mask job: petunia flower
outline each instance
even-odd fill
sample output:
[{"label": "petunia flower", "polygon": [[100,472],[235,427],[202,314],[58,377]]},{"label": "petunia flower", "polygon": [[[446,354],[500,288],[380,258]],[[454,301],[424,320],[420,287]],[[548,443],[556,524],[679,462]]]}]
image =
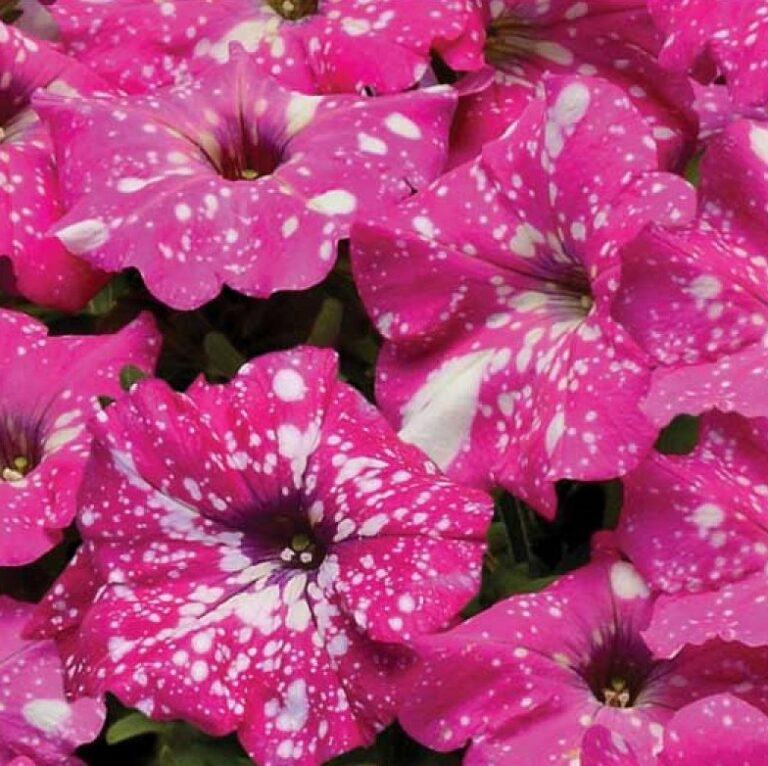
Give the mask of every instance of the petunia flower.
[{"label": "petunia flower", "polygon": [[701,643],[715,636],[755,646],[768,644],[768,501],[768,441],[765,419],[749,420],[734,414],[710,413],[702,416],[699,443],[692,453],[678,456],[653,453],[625,479],[625,499],[619,529],[619,543],[653,587],[664,594],[659,598],[646,638],[658,653],[670,655],[687,643]]},{"label": "petunia flower", "polygon": [[763,111],[768,100],[768,4],[762,0],[649,0],[648,5],[652,18],[667,37],[659,54],[659,63],[675,72],[694,72],[706,83],[722,73],[737,108],[748,114],[755,109]]},{"label": "petunia flower", "polygon": [[664,72],[655,58],[662,44],[662,37],[655,27],[644,2],[636,0],[550,0],[541,3],[529,0],[477,0],[462,40],[497,73],[490,87],[462,98],[454,128],[453,165],[472,159],[485,142],[499,137],[508,126],[518,118],[546,74],[599,76],[612,82],[623,90],[648,123],[657,146],[662,167],[673,167],[685,159],[696,139],[697,121],[693,108],[694,94],[687,77]]},{"label": "petunia flower", "polygon": [[100,80],[81,65],[58,52],[48,42],[33,39],[17,29],[0,23],[0,194],[0,289],[23,296],[39,304],[66,310],[78,310],[99,290],[107,277],[66,251],[47,231],[60,215],[59,184],[49,133],[29,103],[32,94],[39,89],[62,93],[89,92],[100,85]]},{"label": "petunia flower", "polygon": [[348,236],[350,225],[361,213],[398,201],[435,178],[442,170],[455,95],[448,86],[376,99],[341,96],[314,97],[288,92],[266,77],[242,53],[231,62],[211,68],[200,81],[149,96],[79,99],[45,95],[35,103],[50,123],[60,162],[65,213],[54,231],[66,247],[100,268],[113,272],[132,265],[140,270],[154,296],[177,308],[194,308],[214,297],[225,283],[249,295],[264,297],[277,290],[306,288],[320,281],[334,265],[337,241]]},{"label": "petunia flower", "polygon": [[0,566],[18,565],[32,561],[56,545],[75,514],[75,497],[90,449],[90,436],[84,424],[99,408],[97,396],[118,397],[121,392],[119,373],[129,363],[151,372],[159,351],[159,338],[151,318],[146,314],[116,334],[100,336],[48,336],[46,326],[24,314],[0,310]]},{"label": "petunia flower", "polygon": [[485,494],[450,483],[417,449],[400,442],[378,413],[354,389],[336,381],[337,364],[334,353],[308,347],[257,358],[226,386],[195,383],[186,394],[174,393],[163,381],[141,381],[93,424],[95,443],[80,498],[79,527],[85,545],[45,600],[39,620],[44,634],[58,634],[73,693],[112,693],[156,719],[181,718],[217,736],[236,729],[246,750],[261,766],[314,765],[366,742],[394,718],[403,677],[412,663],[411,642],[418,636],[445,627],[475,592],[492,504]]},{"label": "petunia flower", "polygon": [[[590,739],[608,732],[614,747],[625,756],[633,753],[642,766],[664,763],[656,757],[669,738],[665,728],[693,704],[714,694],[731,694],[765,714],[768,709],[768,650],[718,642],[684,649],[671,660],[657,659],[646,645],[641,632],[654,601],[638,571],[613,553],[601,552],[591,564],[564,577],[542,592],[511,597],[446,633],[419,642],[420,664],[418,677],[401,710],[400,719],[406,730],[423,744],[443,752],[469,745],[463,766],[529,766],[534,763],[562,766],[579,765],[582,749],[594,749]],[[692,710],[693,725],[700,725],[707,719],[705,710]],[[618,761],[625,766],[632,760]]]},{"label": "petunia flower", "polygon": [[0,739],[0,763],[4,766],[81,766],[83,762],[73,755],[75,748],[94,739],[98,734],[106,716],[102,701],[86,697],[70,702],[65,698],[63,680],[64,672],[54,641],[24,640],[22,630],[34,611],[34,605],[18,602],[0,594]]},{"label": "petunia flower", "polygon": [[406,439],[422,447],[447,472],[459,480],[483,486],[501,484],[546,513],[555,513],[554,482],[560,479],[602,480],[632,469],[655,440],[655,429],[638,407],[650,381],[651,359],[610,315],[610,305],[620,277],[620,250],[651,222],[681,224],[694,214],[694,190],[678,177],[657,171],[656,145],[645,122],[619,89],[599,79],[549,78],[542,99],[533,102],[503,140],[487,145],[480,160],[456,169],[409,200],[354,227],[351,258],[363,301],[386,340],[378,365],[377,390],[380,406]]},{"label": "petunia flower", "polygon": [[611,313],[659,364],[646,402],[642,406],[655,423],[662,426],[679,413],[699,413],[715,408],[751,416],[768,416],[768,388],[764,383],[768,362],[768,262],[765,257],[768,247],[768,123],[740,119],[711,140],[702,159],[699,214],[692,224],[672,230],[659,226],[647,231],[622,253],[623,280]]},{"label": "petunia flower", "polygon": [[370,89],[377,93],[399,92],[417,83],[427,70],[432,46],[449,46],[455,40],[456,50],[445,52],[448,59],[461,62],[465,46],[455,39],[463,33],[468,17],[467,0],[421,0],[411,3],[400,0],[243,0],[171,0],[161,3],[150,0],[138,0],[128,5],[75,0],[55,3],[50,9],[58,23],[65,48],[118,87],[134,93],[180,81],[212,64],[228,61],[231,42],[241,44],[256,67],[279,80],[287,87],[307,93],[354,92]]}]

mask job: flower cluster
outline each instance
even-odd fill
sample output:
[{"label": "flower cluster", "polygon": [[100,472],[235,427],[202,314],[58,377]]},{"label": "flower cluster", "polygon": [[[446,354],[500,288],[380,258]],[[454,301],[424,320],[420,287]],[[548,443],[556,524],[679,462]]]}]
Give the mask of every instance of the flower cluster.
[{"label": "flower cluster", "polygon": [[0,0],[0,592],[0,766],[102,763],[114,744],[152,733],[160,759],[184,742],[227,755],[233,746],[259,766],[319,766],[361,747],[369,764],[383,740],[411,766],[428,747],[430,762],[474,766],[760,766],[768,757],[768,0],[54,0]]}]

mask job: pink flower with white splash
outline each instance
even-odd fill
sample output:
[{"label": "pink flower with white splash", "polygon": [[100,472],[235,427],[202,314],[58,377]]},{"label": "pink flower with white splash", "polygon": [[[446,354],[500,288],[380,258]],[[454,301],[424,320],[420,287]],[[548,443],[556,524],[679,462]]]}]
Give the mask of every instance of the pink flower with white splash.
[{"label": "pink flower with white splash", "polygon": [[60,634],[72,691],[82,694],[112,693],[156,718],[182,718],[215,735],[236,730],[248,753],[263,766],[320,764],[341,752],[370,741],[394,717],[403,677],[413,662],[409,644],[418,636],[444,627],[475,592],[492,504],[485,494],[452,484],[416,449],[399,441],[378,413],[354,389],[337,381],[335,354],[307,347],[265,356],[246,366],[229,385],[213,386],[198,382],[185,394],[174,393],[161,381],[141,381],[120,401],[108,408],[94,425],[95,445],[80,497],[79,525],[85,546],[44,602],[40,620],[44,632]]},{"label": "pink flower with white splash", "polygon": [[551,0],[547,2],[528,0],[478,0],[463,40],[497,73],[492,86],[461,100],[454,129],[453,165],[474,158],[483,143],[498,137],[522,112],[546,74],[597,75],[621,87],[647,121],[656,141],[661,163],[665,167],[676,166],[692,147],[697,131],[693,91],[686,77],[671,75],[660,67],[656,59],[662,40],[642,0]]},{"label": "pink flower with white splash", "polygon": [[36,40],[0,22],[0,70],[3,74],[0,90],[0,208],[4,211],[0,217],[0,290],[21,295],[40,304],[67,310],[80,309],[104,284],[106,277],[66,251],[47,231],[60,215],[59,184],[49,133],[29,104],[35,90],[43,88],[51,92],[89,92],[101,83],[97,77],[41,40]]},{"label": "pink flower with white splash", "polygon": [[159,338],[151,318],[146,314],[116,334],[100,336],[69,336],[49,337],[43,324],[23,314],[0,310],[0,566],[18,565],[33,561],[59,542],[63,529],[72,521],[76,510],[75,498],[90,449],[90,436],[84,424],[99,408],[97,396],[118,397],[121,393],[119,374],[124,365],[131,364],[152,372],[159,350]]},{"label": "pink flower with white splash", "polygon": [[35,102],[50,123],[61,166],[62,195],[67,209],[54,232],[66,247],[99,267],[113,272],[132,265],[140,270],[152,294],[175,308],[196,308],[216,295],[224,283],[251,296],[267,296],[278,290],[303,289],[320,281],[333,266],[338,241],[348,236],[351,223],[362,214],[400,200],[437,177],[444,164],[447,136],[456,98],[449,86],[375,99],[364,99],[349,95],[318,97],[288,92],[260,72],[242,53],[229,63],[211,68],[201,80],[147,97],[72,99],[47,95]]},{"label": "pink flower with white splash", "polygon": [[618,532],[620,543],[652,585],[664,593],[659,599],[646,638],[657,652],[670,656],[686,643],[699,644],[715,636],[756,646],[768,644],[768,500],[768,439],[765,419],[749,420],[734,414],[711,413],[702,417],[699,443],[691,454],[675,456],[652,453],[625,481],[625,502]]},{"label": "pink flower with white splash", "polygon": [[768,213],[768,123],[743,119],[735,122],[710,142],[701,164],[699,217],[691,225],[673,230],[659,226],[647,231],[622,253],[623,282],[613,306],[613,315],[659,363],[644,409],[660,427],[680,413],[698,413],[715,408],[751,416],[768,416],[768,388],[764,383],[768,368],[768,287]]},{"label": "pink flower with white splash", "polygon": [[0,737],[0,763],[4,766],[80,766],[83,762],[73,755],[75,748],[94,739],[101,729],[105,716],[104,704],[97,699],[81,698],[71,703],[64,697],[63,668],[54,641],[24,640],[22,630],[34,611],[34,605],[22,603],[0,595]]},{"label": "pink flower with white splash", "polygon": [[653,443],[657,432],[638,407],[650,381],[651,360],[609,315],[620,274],[619,250],[651,222],[682,223],[695,212],[694,190],[677,176],[657,171],[656,145],[645,122],[620,90],[601,80],[563,77],[548,79],[544,98],[533,102],[503,140],[487,145],[480,159],[455,170],[401,205],[354,227],[351,256],[362,298],[387,342],[379,360],[377,387],[380,406],[406,439],[422,447],[441,467],[458,480],[484,486],[499,483],[546,513],[555,513],[554,481],[565,478],[601,481],[633,468]]},{"label": "pink flower with white splash", "polygon": [[768,3],[764,0],[649,0],[648,5],[653,19],[667,37],[658,58],[661,64],[676,72],[692,72],[706,82],[722,72],[737,108],[748,112],[756,108],[764,113],[768,94]]},{"label": "pink flower with white splash", "polygon": [[[359,92],[368,87],[378,93],[399,92],[418,82],[428,69],[431,47],[448,45],[462,34],[468,19],[467,0],[421,0],[407,3],[400,0],[195,0],[139,0],[127,6],[114,2],[96,3],[85,0],[69,0],[53,4],[51,10],[59,24],[64,47],[117,86],[132,93],[180,81],[212,64],[228,61],[231,42],[241,44],[257,68],[281,81],[287,87],[308,93]],[[449,59],[460,60],[461,44]]]},{"label": "pink flower with white splash", "polygon": [[[572,766],[579,763],[582,748],[593,750],[591,739],[608,731],[614,747],[625,756],[633,752],[639,765],[648,766],[664,763],[656,757],[668,738],[664,728],[677,721],[676,711],[686,711],[695,726],[707,721],[707,711],[688,707],[713,694],[730,693],[764,713],[768,710],[768,651],[714,641],[702,647],[687,648],[668,661],[655,657],[643,641],[641,631],[649,616],[653,600],[646,585],[632,565],[609,553],[600,553],[593,563],[564,577],[542,592],[516,596],[500,603],[446,633],[419,642],[420,674],[399,716],[408,733],[435,750],[450,751],[470,742],[463,766]],[[628,766],[629,758],[617,762]]]}]

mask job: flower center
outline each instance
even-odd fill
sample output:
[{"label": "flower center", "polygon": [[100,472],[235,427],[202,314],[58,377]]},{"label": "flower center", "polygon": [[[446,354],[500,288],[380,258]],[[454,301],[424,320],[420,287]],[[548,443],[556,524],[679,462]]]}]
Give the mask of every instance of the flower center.
[{"label": "flower center", "polygon": [[16,482],[20,481],[39,464],[42,458],[41,447],[43,440],[37,430],[28,428],[7,416],[4,420],[0,414],[0,480],[8,482]]},{"label": "flower center", "polygon": [[274,9],[277,13],[285,19],[291,21],[296,21],[307,16],[317,13],[319,0],[267,0],[268,5]]},{"label": "flower center", "polygon": [[288,566],[292,568],[307,569],[316,569],[322,562],[325,556],[325,551],[323,547],[307,533],[299,533],[292,536],[289,544],[280,552],[280,559]]},{"label": "flower center", "polygon": [[502,16],[491,21],[486,31],[485,55],[488,63],[498,66],[505,63],[509,63],[510,59],[525,57],[535,50],[536,42],[532,37],[530,29],[521,24],[518,19],[508,16]]},{"label": "flower center", "polygon": [[610,686],[602,690],[603,703],[610,707],[626,708],[630,706],[631,698],[631,693],[625,679],[621,678],[615,678],[610,681]]},{"label": "flower center", "polygon": [[218,155],[215,160],[209,153],[209,158],[219,174],[230,181],[251,181],[270,174],[279,166],[281,159],[279,151],[265,142],[258,142],[250,135],[248,130],[245,126],[241,126],[239,143],[220,145]]},{"label": "flower center", "polygon": [[7,481],[17,481],[22,480],[31,467],[29,460],[24,456],[17,456],[10,461],[10,465],[3,467],[1,474],[2,480]]},{"label": "flower center", "polygon": [[594,696],[600,703],[609,707],[628,708],[635,705],[640,695],[650,690],[656,670],[660,668],[661,663],[655,660],[639,634],[624,629],[620,626],[611,626],[610,630],[605,631],[594,638],[589,660],[578,671],[589,687]]}]

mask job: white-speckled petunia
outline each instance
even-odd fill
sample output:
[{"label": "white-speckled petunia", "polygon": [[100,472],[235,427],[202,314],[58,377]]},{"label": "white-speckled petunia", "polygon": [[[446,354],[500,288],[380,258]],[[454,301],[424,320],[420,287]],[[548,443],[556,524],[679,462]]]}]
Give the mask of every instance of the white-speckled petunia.
[{"label": "white-speckled petunia", "polygon": [[122,393],[119,376],[122,367],[131,364],[151,373],[160,350],[160,339],[151,316],[143,315],[119,332],[110,335],[88,336],[48,336],[45,325],[23,314],[2,310],[0,314],[0,567],[25,564],[44,554],[62,538],[62,531],[74,518],[76,507],[75,499],[92,441],[85,424],[99,409],[98,396],[117,398]]},{"label": "white-speckled petunia", "polygon": [[[588,756],[592,738],[607,735],[613,747],[626,756],[634,755],[641,766],[662,766],[668,762],[657,757],[667,738],[667,726],[673,731],[683,715],[701,725],[707,714],[690,707],[713,694],[731,694],[762,719],[768,711],[768,650],[715,641],[701,647],[687,647],[670,660],[655,656],[644,641],[641,632],[652,610],[653,597],[637,570],[610,550],[601,550],[589,565],[565,576],[541,592],[515,595],[451,630],[418,643],[420,662],[417,675],[399,716],[406,730],[423,744],[443,752],[469,745],[463,766],[573,766],[582,762],[585,766],[632,765],[632,760],[579,760],[583,748]],[[734,723],[742,711],[734,711]],[[739,718],[738,729],[747,722]]]},{"label": "white-speckled petunia", "polygon": [[372,99],[353,96],[307,96],[286,90],[262,74],[242,52],[227,63],[211,67],[200,80],[146,96],[80,99],[43,95],[34,103],[50,124],[60,161],[65,214],[53,232],[68,249],[107,271],[137,267],[154,296],[175,308],[192,309],[216,296],[224,284],[252,296],[267,296],[278,290],[307,288],[319,282],[333,267],[338,241],[348,236],[350,224],[363,214],[401,200],[433,180],[443,168],[449,127],[457,96],[449,86]]},{"label": "white-speckled petunia", "polygon": [[59,634],[73,692],[95,694],[109,691],[157,719],[182,718],[215,735],[236,730],[247,751],[261,766],[313,766],[368,741],[394,718],[415,637],[446,627],[476,590],[492,503],[486,494],[450,483],[419,450],[400,441],[376,410],[352,388],[337,381],[337,360],[332,352],[306,347],[257,358],[228,385],[194,384],[186,394],[175,393],[161,380],[142,381],[93,424],[95,444],[80,497],[79,527],[85,544],[42,606],[37,625],[42,634]]},{"label": "white-speckled petunia", "polygon": [[362,298],[386,341],[378,366],[377,391],[380,405],[405,439],[423,447],[450,476],[475,484],[502,484],[547,514],[555,513],[554,483],[559,479],[600,480],[618,476],[633,468],[653,443],[656,430],[638,407],[648,388],[653,361],[610,315],[611,302],[620,282],[620,251],[651,222],[683,223],[695,214],[695,191],[679,177],[658,171],[656,148],[648,127],[622,91],[607,82],[591,78],[551,77],[541,100],[533,101],[503,139],[487,145],[480,159],[456,169],[396,208],[365,220],[352,230],[352,261]]}]

